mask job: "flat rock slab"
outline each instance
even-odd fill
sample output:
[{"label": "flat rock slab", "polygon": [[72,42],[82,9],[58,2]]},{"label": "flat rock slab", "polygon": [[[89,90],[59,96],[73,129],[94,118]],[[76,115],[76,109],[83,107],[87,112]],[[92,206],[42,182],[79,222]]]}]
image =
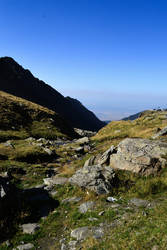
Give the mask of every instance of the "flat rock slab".
[{"label": "flat rock slab", "polygon": [[21,250],[29,250],[34,248],[34,245],[32,243],[28,243],[26,244],[17,246],[16,249]]},{"label": "flat rock slab", "polygon": [[83,198],[79,197],[70,197],[72,198],[67,198],[63,200],[62,199],[62,203],[74,203],[78,202]]},{"label": "flat rock slab", "polygon": [[131,204],[136,206],[139,207],[146,207],[151,203],[149,201],[137,198],[134,198],[130,200],[129,203],[131,203]]},{"label": "flat rock slab", "polygon": [[85,137],[81,138],[75,141],[75,143],[82,145],[85,144],[89,143],[89,141],[90,141],[88,137]]},{"label": "flat rock slab", "polygon": [[146,176],[157,173],[161,168],[165,167],[166,160],[164,158],[163,160],[163,155],[167,155],[167,143],[166,143],[156,140],[155,141],[146,139],[134,138],[127,138],[124,140],[118,145],[118,149],[116,154],[112,154],[110,157],[110,165],[115,169],[127,170],[135,173],[139,173]]},{"label": "flat rock slab", "polygon": [[95,238],[95,239],[99,239],[103,237],[104,233],[104,229],[101,227],[82,227],[72,230],[71,235],[71,237],[75,238],[77,240],[85,240],[87,238],[91,236]]},{"label": "flat rock slab", "polygon": [[21,227],[23,231],[23,233],[32,234],[33,234],[40,228],[39,224],[35,223],[27,223],[29,224],[25,224],[21,225]]},{"label": "flat rock slab", "polygon": [[62,185],[66,183],[67,183],[68,179],[69,178],[61,177],[50,177],[52,178],[47,178],[43,179],[45,185],[51,186],[55,185],[59,185],[57,184]]},{"label": "flat rock slab", "polygon": [[75,184],[81,187],[94,191],[98,194],[104,194],[109,193],[112,189],[114,184],[116,184],[117,180],[115,172],[111,167],[104,167],[100,165],[95,165],[93,166],[85,166],[77,171],[69,180],[70,183]]},{"label": "flat rock slab", "polygon": [[89,210],[93,209],[94,205],[95,207],[95,202],[91,201],[87,202],[86,202],[80,205],[79,208],[79,212],[81,213],[85,213]]},{"label": "flat rock slab", "polygon": [[78,240],[83,240],[87,238],[90,234],[90,230],[89,227],[82,227],[72,230],[71,234],[71,238],[72,237]]}]

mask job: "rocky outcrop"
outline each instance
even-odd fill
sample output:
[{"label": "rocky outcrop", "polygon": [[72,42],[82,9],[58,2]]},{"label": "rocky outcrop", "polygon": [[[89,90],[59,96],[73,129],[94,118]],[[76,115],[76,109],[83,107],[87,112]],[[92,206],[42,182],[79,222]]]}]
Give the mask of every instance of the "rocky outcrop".
[{"label": "rocky outcrop", "polygon": [[96,156],[92,156],[86,161],[84,165],[86,168],[86,166],[99,165],[97,164],[104,165],[109,165],[110,157],[110,155],[114,153],[115,151],[116,153],[115,149],[116,148],[112,145],[109,149],[102,154],[100,154]]},{"label": "rocky outcrop", "polygon": [[70,183],[75,184],[83,188],[86,188],[96,192],[98,194],[102,194],[109,193],[112,189],[114,185],[115,185],[117,180],[114,170],[110,167],[103,167],[100,165],[96,165],[92,166],[85,166],[77,171],[69,180]]},{"label": "rocky outcrop", "polygon": [[96,133],[96,132],[85,130],[77,128],[74,128],[74,131],[78,134],[83,137],[91,137],[95,135]]},{"label": "rocky outcrop", "polygon": [[163,159],[163,155],[167,154],[167,143],[164,143],[160,141],[154,141],[146,139],[126,138],[128,139],[123,140],[118,146],[117,152],[116,154],[112,154],[110,158],[110,165],[115,169],[127,170],[131,171],[135,173],[139,173],[143,175],[148,175],[157,173],[159,170],[165,166],[165,159]]},{"label": "rocky outcrop", "polygon": [[155,139],[161,136],[163,136],[167,134],[167,127],[164,128],[157,133],[153,136],[152,135],[152,139]]}]

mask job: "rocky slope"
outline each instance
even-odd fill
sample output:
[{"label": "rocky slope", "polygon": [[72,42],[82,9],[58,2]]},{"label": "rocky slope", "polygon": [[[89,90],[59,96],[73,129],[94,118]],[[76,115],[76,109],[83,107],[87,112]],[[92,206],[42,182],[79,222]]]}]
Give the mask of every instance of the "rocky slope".
[{"label": "rocky slope", "polygon": [[92,112],[87,109],[78,101],[72,98],[62,96],[61,94],[50,86],[41,81],[33,76],[30,71],[23,68],[11,58],[7,57],[2,57],[0,60],[0,90],[4,91],[11,94],[18,96],[46,107],[58,113],[63,117],[70,122],[73,127],[94,131],[96,131],[103,127],[105,124],[96,117]]},{"label": "rocky slope", "polygon": [[92,137],[85,137],[91,135],[90,131],[81,132],[84,137],[77,139],[66,139],[60,138],[56,139],[38,138],[14,139],[0,143],[0,207],[1,211],[0,220],[1,249],[59,249],[64,250],[125,249],[165,249],[167,244],[166,235],[167,228],[166,224],[167,218],[166,214],[167,200],[167,111],[156,111],[145,114],[133,122],[127,121],[112,122],[105,127]]}]

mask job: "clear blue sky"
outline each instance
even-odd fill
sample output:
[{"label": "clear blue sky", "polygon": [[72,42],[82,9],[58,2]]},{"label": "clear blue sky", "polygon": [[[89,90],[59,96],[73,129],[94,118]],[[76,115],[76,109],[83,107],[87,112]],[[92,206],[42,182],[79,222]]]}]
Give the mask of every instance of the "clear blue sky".
[{"label": "clear blue sky", "polygon": [[165,0],[0,0],[0,56],[11,56],[25,68],[29,68],[34,75],[48,83],[64,95],[69,95],[80,100],[84,105],[93,111],[102,119],[118,119],[125,116],[148,108],[167,107],[167,1]]}]

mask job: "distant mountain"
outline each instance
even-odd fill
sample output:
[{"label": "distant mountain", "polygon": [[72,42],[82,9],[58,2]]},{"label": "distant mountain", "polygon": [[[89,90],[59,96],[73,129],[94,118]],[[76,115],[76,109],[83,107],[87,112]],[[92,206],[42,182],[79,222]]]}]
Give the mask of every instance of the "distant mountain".
[{"label": "distant mountain", "polygon": [[106,122],[104,123],[107,124],[111,122],[111,120],[106,120],[102,122]]},{"label": "distant mountain", "polygon": [[68,97],[66,98],[53,88],[37,78],[34,77],[30,71],[25,69],[16,62],[10,57],[0,57],[0,90],[7,92],[16,96],[21,97],[25,99],[41,105],[46,107],[57,112],[67,120],[68,120],[73,127],[89,130],[96,131],[105,126],[105,123],[101,121],[90,111],[81,104],[78,100]]},{"label": "distant mountain", "polygon": [[146,112],[144,111],[140,112],[137,113],[124,118],[122,120],[126,121],[129,120],[134,120],[140,117],[143,112]]}]

